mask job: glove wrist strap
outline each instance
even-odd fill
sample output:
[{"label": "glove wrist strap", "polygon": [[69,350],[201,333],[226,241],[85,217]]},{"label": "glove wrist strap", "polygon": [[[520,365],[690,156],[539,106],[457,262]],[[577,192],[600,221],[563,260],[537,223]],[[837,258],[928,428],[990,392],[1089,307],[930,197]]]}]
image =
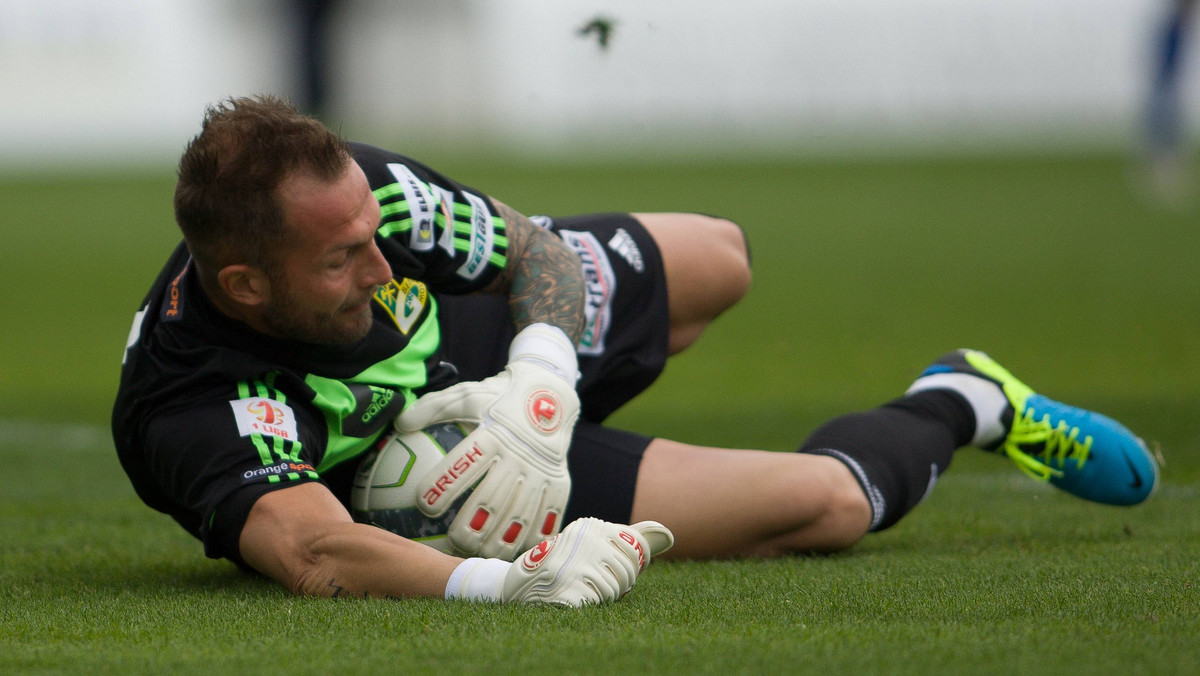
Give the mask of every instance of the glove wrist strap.
[{"label": "glove wrist strap", "polygon": [[449,578],[445,592],[445,599],[464,599],[478,601],[502,601],[502,593],[505,576],[512,564],[499,559],[486,559],[477,557],[467,559],[457,566]]},{"label": "glove wrist strap", "polygon": [[573,388],[579,376],[578,361],[574,344],[561,328],[545,323],[534,323],[520,331],[512,340],[509,351],[509,363],[521,360],[534,362],[547,368],[566,380]]}]

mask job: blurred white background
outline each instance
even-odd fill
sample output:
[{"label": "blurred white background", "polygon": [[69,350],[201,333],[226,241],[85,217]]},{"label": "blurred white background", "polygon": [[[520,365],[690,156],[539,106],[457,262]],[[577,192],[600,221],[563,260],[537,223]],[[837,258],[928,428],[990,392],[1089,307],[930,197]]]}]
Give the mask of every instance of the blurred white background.
[{"label": "blurred white background", "polygon": [[[331,96],[325,118],[350,136],[379,141],[401,150],[406,142],[463,148],[477,142],[505,151],[564,157],[642,151],[662,154],[942,152],[986,148],[1126,148],[1134,144],[1150,73],[1152,30],[1166,4],[1158,0],[748,0],[726,3],[679,0],[447,0],[433,1],[343,0],[331,19]],[[195,133],[205,105],[231,94],[295,92],[296,47],[284,0],[1,0],[0,10],[0,167],[9,170],[65,163],[173,163],[186,139]],[[1184,70],[1186,106],[1200,119],[1200,49],[1192,49]],[[576,31],[598,15],[615,22],[607,50]]]}]

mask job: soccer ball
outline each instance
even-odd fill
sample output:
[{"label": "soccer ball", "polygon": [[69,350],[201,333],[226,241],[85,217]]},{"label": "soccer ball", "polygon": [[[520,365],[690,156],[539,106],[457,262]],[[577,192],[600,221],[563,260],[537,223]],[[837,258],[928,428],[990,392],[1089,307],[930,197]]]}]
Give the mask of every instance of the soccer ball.
[{"label": "soccer ball", "polygon": [[463,495],[441,517],[429,518],[416,505],[421,496],[414,485],[470,432],[470,427],[459,423],[441,423],[417,432],[399,433],[383,437],[376,449],[363,457],[355,477],[350,502],[352,516],[356,521],[373,525],[447,553],[456,553],[447,536],[448,529],[470,491]]}]

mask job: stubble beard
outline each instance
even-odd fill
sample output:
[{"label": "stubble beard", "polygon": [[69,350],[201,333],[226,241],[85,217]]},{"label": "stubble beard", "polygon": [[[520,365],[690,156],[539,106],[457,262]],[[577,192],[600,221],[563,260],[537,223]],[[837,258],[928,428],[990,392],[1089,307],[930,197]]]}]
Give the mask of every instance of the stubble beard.
[{"label": "stubble beard", "polygon": [[369,302],[360,312],[350,316],[345,311],[353,305],[348,304],[341,306],[331,313],[318,313],[304,310],[292,293],[290,288],[282,278],[271,282],[272,298],[264,309],[263,320],[267,327],[273,334],[292,340],[322,345],[345,345],[359,341],[369,333],[373,320]]}]

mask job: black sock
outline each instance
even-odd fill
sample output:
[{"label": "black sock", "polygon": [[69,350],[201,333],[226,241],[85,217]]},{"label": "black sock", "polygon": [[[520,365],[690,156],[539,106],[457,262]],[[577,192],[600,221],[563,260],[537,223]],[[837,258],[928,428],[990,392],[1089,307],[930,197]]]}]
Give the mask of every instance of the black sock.
[{"label": "black sock", "polygon": [[871,504],[873,515],[870,531],[877,531],[890,527],[919,503],[932,487],[938,476],[948,468],[954,451],[971,440],[975,429],[974,413],[962,396],[949,390],[929,390],[900,398],[873,410],[841,416],[826,423],[809,436],[801,446],[799,452],[835,457],[847,465],[859,481]]}]

